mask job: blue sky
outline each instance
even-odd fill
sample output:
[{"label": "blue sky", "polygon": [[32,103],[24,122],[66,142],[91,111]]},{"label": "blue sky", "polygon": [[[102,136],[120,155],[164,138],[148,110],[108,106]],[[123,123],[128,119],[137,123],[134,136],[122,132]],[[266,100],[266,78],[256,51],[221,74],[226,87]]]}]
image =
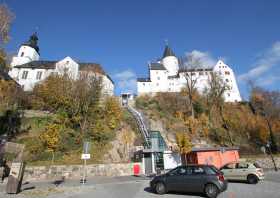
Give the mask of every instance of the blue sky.
[{"label": "blue sky", "polygon": [[182,56],[186,53],[196,50],[204,56],[206,60],[215,61],[219,58],[223,58],[234,70],[237,77],[242,96],[247,96],[247,90],[246,79],[252,79],[258,84],[268,89],[279,90],[280,74],[280,27],[279,23],[280,15],[280,1],[276,0],[227,0],[171,0],[167,1],[161,0],[126,0],[102,0],[98,1],[92,0],[75,1],[59,0],[27,0],[23,1],[15,0],[0,0],[6,3],[16,16],[11,29],[11,39],[6,48],[9,53],[15,53],[22,42],[26,41],[32,32],[38,30],[41,59],[48,60],[59,60],[69,55],[76,60],[80,61],[101,63],[104,68],[113,78],[116,84],[116,94],[128,90],[136,90],[135,78],[147,76],[147,62],[163,56],[164,40],[168,39],[170,45],[178,56]]}]

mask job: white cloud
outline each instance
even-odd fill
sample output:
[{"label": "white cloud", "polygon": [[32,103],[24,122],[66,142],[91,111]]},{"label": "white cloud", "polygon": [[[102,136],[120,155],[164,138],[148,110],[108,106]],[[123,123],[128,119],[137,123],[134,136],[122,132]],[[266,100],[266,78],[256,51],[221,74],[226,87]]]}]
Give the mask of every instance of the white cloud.
[{"label": "white cloud", "polygon": [[[213,58],[209,52],[204,52],[197,50],[192,50],[194,51],[185,53],[186,57],[192,56],[193,59],[199,61],[202,65],[202,67],[207,68],[212,67],[217,63],[217,59]],[[187,64],[188,64],[189,60],[188,60],[184,63]]]},{"label": "white cloud", "polygon": [[115,79],[116,85],[121,92],[130,92],[135,93],[137,84],[136,83],[136,75],[133,71],[129,70],[125,70],[118,73],[113,74],[113,78]]},{"label": "white cloud", "polygon": [[273,44],[271,48],[267,50],[256,60],[254,65],[252,69],[245,73],[238,76],[238,79],[243,82],[250,81],[248,80],[252,80],[255,82],[259,85],[267,85],[272,84],[276,81],[279,80],[279,74],[276,67],[276,70],[274,67],[278,64],[280,64],[280,42],[278,41]]}]

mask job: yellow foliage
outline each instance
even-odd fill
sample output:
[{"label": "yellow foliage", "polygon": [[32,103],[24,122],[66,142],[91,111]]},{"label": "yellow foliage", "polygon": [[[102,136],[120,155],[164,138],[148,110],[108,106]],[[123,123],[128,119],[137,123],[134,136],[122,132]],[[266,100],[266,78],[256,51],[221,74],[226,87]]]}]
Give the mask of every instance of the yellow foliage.
[{"label": "yellow foliage", "polygon": [[121,119],[122,113],[122,109],[121,109],[119,101],[115,98],[114,97],[110,97],[106,99],[105,106],[105,113],[108,124],[108,125],[111,129],[115,129],[118,125]]},{"label": "yellow foliage", "polygon": [[59,145],[59,139],[60,125],[58,124],[52,124],[48,125],[45,131],[46,132],[41,133],[39,137],[40,141],[41,140],[48,150],[53,152],[56,151],[56,150]]},{"label": "yellow foliage", "polygon": [[0,80],[0,111],[8,109],[9,107],[15,103],[17,97],[16,95],[18,90],[16,85],[14,81],[8,80],[8,81],[1,79]]},{"label": "yellow foliage", "polygon": [[200,127],[202,132],[204,136],[204,137],[208,138],[209,132],[209,121],[208,117],[204,114],[203,114],[201,115],[200,115],[199,119],[200,123]]},{"label": "yellow foliage", "polygon": [[192,145],[191,141],[189,137],[186,133],[180,132],[178,133],[176,133],[176,139],[177,145],[181,154],[185,154],[191,151],[192,147]]},{"label": "yellow foliage", "polygon": [[199,121],[197,119],[190,116],[191,117],[188,117],[185,121],[185,125],[190,133],[193,135],[195,135],[197,131],[199,125]]}]

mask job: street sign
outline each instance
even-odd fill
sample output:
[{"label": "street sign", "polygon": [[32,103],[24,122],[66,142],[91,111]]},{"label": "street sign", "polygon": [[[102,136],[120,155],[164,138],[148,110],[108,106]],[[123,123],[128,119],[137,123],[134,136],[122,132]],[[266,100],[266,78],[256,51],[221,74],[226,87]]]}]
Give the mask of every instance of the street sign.
[{"label": "street sign", "polygon": [[90,154],[82,154],[81,157],[81,159],[86,160],[90,159]]}]

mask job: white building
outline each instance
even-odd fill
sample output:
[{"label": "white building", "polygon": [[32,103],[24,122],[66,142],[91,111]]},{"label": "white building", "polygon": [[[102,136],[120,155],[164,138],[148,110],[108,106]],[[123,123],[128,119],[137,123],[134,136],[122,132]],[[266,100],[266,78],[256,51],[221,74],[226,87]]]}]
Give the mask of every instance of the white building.
[{"label": "white building", "polygon": [[196,79],[196,88],[198,92],[202,93],[208,85],[211,78],[211,73],[214,72],[220,76],[224,81],[227,84],[228,90],[225,91],[224,96],[225,102],[237,102],[241,101],[241,98],[237,84],[233,70],[227,65],[223,61],[219,60],[212,68],[202,68],[188,69],[184,68],[169,46],[166,46],[162,59],[158,61],[149,64],[149,78],[138,78],[137,83],[138,95],[149,94],[155,95],[153,94],[160,92],[180,92],[183,87],[186,87],[187,82],[186,77],[186,73],[193,76],[192,79]]},{"label": "white building", "polygon": [[80,74],[85,72],[89,75],[93,75],[102,78],[103,93],[109,95],[114,95],[114,83],[110,77],[110,76],[106,74],[100,65],[95,63],[82,63],[74,61],[71,57],[67,57],[59,61],[43,61],[39,60],[40,56],[39,52],[39,48],[37,44],[38,38],[36,34],[33,34],[30,38],[28,42],[22,44],[18,52],[17,56],[13,57],[11,64],[11,69],[8,74],[20,85],[23,87],[24,91],[31,91],[37,83],[41,82],[45,79],[52,74],[62,74],[66,72],[74,79],[78,78]]}]

